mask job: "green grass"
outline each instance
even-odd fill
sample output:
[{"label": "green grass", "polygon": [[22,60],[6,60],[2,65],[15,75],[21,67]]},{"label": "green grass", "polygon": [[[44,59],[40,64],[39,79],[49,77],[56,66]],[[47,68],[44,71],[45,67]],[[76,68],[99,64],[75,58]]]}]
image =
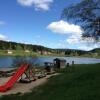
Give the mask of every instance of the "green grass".
[{"label": "green grass", "polygon": [[[42,55],[38,53],[32,51],[28,52],[28,53],[22,50],[12,50],[13,53],[12,54],[8,54],[6,50],[0,50],[0,57],[5,56],[25,56],[29,57],[27,56],[38,57],[44,57],[57,56],[61,56],[59,55],[54,54],[50,55]],[[63,56],[64,56],[64,55],[63,54]]]},{"label": "green grass", "polygon": [[35,56],[36,58],[37,54],[37,53],[31,51],[28,53],[26,53],[26,52],[22,50],[17,50],[19,51],[16,50],[11,51],[14,52],[12,54],[8,54],[7,51],[0,51],[0,56]]},{"label": "green grass", "polygon": [[42,55],[36,52],[31,51],[28,53],[22,50],[11,50],[14,52],[12,54],[8,54],[6,50],[0,50],[0,57],[3,56],[25,56],[38,57],[51,57],[49,56],[54,57],[52,56],[56,57],[54,56],[59,57],[81,57],[79,58],[84,57],[96,58],[100,58],[100,55],[90,54],[92,55],[87,54],[81,55],[80,56],[76,55],[71,55],[57,54],[56,53],[50,54],[44,54]]},{"label": "green grass", "polygon": [[49,79],[47,83],[32,90],[32,93],[27,93],[23,95],[18,94],[16,95],[3,96],[0,100],[100,100],[100,64],[92,64],[88,65],[76,65],[72,67],[67,68],[65,72],[65,70],[60,70],[59,72],[63,73],[57,76],[54,76]]}]

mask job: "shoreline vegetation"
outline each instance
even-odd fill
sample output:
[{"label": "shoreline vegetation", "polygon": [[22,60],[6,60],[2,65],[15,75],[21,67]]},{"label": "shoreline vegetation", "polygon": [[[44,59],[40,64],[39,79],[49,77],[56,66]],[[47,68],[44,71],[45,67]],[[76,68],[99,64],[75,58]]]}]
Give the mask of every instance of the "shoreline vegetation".
[{"label": "shoreline vegetation", "polygon": [[100,67],[100,63],[96,64],[84,64],[71,66],[66,68],[67,69],[62,69],[58,70],[59,75],[50,77],[46,83],[37,87],[33,88],[32,91],[33,92],[23,94],[19,93],[5,96],[0,97],[0,100],[32,100],[34,97],[34,100],[67,100],[65,99],[72,100],[99,100],[100,96]]},{"label": "shoreline vegetation", "polygon": [[12,50],[12,53],[9,53],[4,50],[1,51],[0,49],[0,57],[8,56],[13,57],[19,56],[22,57],[24,56],[29,57],[54,57],[52,56],[56,57],[54,56],[59,57],[76,57],[81,58],[82,57],[95,58],[100,58],[100,55],[96,55],[90,54],[92,55],[86,54],[78,56],[80,55],[71,55],[57,54],[40,54],[32,51],[28,52],[22,51],[23,50],[20,51]]},{"label": "shoreline vegetation", "polygon": [[55,49],[49,48],[42,46],[39,45],[25,44],[13,42],[1,41],[0,39],[0,56],[25,56],[40,57],[46,57],[51,56],[66,57],[74,57],[72,56],[77,57],[87,57],[96,58],[100,58],[100,48],[98,48],[88,51],[73,49]]}]

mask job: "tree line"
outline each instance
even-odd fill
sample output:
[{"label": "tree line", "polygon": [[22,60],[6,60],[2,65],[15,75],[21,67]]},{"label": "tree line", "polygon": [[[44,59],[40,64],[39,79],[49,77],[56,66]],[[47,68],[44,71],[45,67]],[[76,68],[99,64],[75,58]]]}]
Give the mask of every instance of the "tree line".
[{"label": "tree line", "polygon": [[44,51],[50,51],[51,49],[38,45],[26,44],[22,43],[10,42],[0,40],[0,50],[28,50],[36,52],[39,51],[43,50]]},{"label": "tree line", "polygon": [[66,55],[73,56],[79,56],[87,54],[92,54],[96,53],[100,54],[100,48],[94,49],[90,51],[79,50],[75,49],[53,49],[38,45],[26,44],[22,43],[10,42],[0,40],[0,50],[17,50],[21,51],[22,50],[23,51],[28,50],[32,52],[36,52],[39,53],[40,51],[41,54],[45,54],[42,52],[48,52],[52,54],[64,55],[68,56]]}]

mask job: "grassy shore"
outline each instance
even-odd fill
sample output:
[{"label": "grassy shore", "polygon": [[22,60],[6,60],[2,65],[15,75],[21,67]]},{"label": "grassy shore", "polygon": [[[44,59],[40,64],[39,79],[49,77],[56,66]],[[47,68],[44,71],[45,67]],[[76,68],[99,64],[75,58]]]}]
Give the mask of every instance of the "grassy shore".
[{"label": "grassy shore", "polygon": [[57,56],[61,57],[65,55],[53,54],[42,54],[42,55],[36,52],[30,51],[31,52],[26,52],[22,50],[16,51],[18,50],[12,50],[13,53],[10,54],[6,51],[2,51],[4,50],[0,51],[0,57],[5,56],[25,56],[29,57],[27,56],[36,57],[44,57]]},{"label": "grassy shore", "polygon": [[57,76],[51,77],[46,84],[43,85],[33,89],[32,92],[33,93],[29,93],[22,95],[19,94],[15,95],[4,96],[0,98],[0,100],[100,100],[100,64],[91,64],[89,65],[76,65],[72,67],[70,67],[64,70],[60,70],[61,74]]},{"label": "grassy shore", "polygon": [[81,57],[79,58],[83,57],[96,58],[100,58],[99,54],[98,56],[92,55],[90,55],[86,54],[88,55],[75,56],[71,55],[57,54],[46,54],[48,55],[44,54],[42,55],[38,53],[30,51],[31,52],[20,51],[22,50],[18,51],[14,51],[14,49],[12,54],[9,54],[5,51],[0,51],[0,57],[5,56],[23,56],[30,57],[28,56],[35,57],[54,57],[52,56],[57,57],[79,57],[77,58]]},{"label": "grassy shore", "polygon": [[0,56],[36,56],[38,55],[34,52],[26,52],[21,50],[19,51],[13,51],[15,50],[11,51],[14,52],[10,54],[5,51],[0,51]]}]

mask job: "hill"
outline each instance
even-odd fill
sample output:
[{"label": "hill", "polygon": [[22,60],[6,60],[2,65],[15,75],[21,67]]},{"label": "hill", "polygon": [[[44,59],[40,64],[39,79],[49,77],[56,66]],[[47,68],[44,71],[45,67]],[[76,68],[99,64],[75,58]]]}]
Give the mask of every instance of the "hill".
[{"label": "hill", "polygon": [[22,55],[24,51],[25,54],[28,53],[28,55],[35,55],[33,54],[40,55],[48,55],[63,56],[85,56],[89,57],[87,56],[92,57],[100,57],[100,48],[97,48],[90,51],[79,50],[75,49],[54,49],[46,47],[39,45],[26,44],[22,43],[11,42],[3,41],[0,40],[0,55],[4,54],[7,55],[7,53],[12,53],[8,51],[12,51],[14,56],[14,54],[17,55]]}]

